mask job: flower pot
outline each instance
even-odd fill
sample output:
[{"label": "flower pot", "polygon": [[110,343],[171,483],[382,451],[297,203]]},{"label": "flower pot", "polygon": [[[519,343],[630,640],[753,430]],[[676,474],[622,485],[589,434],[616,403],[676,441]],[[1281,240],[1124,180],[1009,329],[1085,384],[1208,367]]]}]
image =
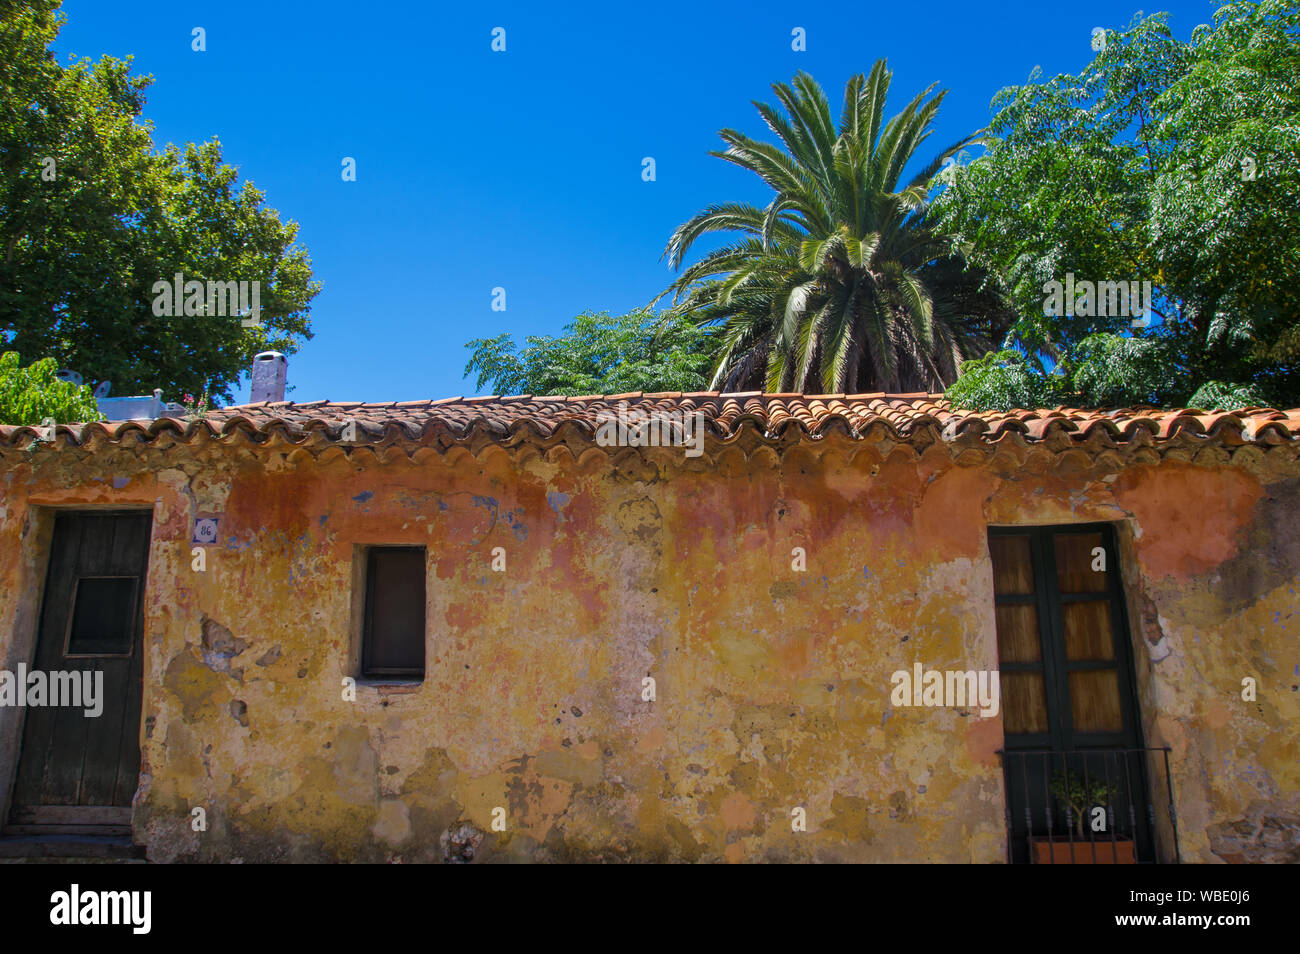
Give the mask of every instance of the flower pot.
[{"label": "flower pot", "polygon": [[1117,839],[1113,842],[1109,839],[1092,841],[1039,838],[1031,838],[1031,861],[1036,864],[1136,864],[1134,842],[1130,839]]}]

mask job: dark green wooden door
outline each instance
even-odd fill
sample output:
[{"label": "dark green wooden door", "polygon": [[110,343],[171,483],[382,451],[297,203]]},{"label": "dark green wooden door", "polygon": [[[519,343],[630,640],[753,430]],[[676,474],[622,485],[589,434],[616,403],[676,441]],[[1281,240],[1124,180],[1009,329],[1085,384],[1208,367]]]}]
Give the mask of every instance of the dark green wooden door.
[{"label": "dark green wooden door", "polygon": [[150,512],[92,512],[59,512],[56,516],[32,670],[46,673],[72,673],[86,686],[84,674],[102,673],[102,686],[95,705],[103,707],[97,716],[86,716],[89,700],[82,698],[83,706],[27,706],[11,813],[13,824],[72,822],[94,817],[94,807],[129,807],[138,783],[142,668],[143,602],[151,525]]},{"label": "dark green wooden door", "polygon": [[[1090,856],[1095,841],[1131,840],[1138,860],[1153,860],[1147,777],[1120,568],[1112,527],[1102,524],[1055,527],[989,528],[989,543],[993,569],[1005,737],[1004,762],[1013,861],[1028,861],[1033,838],[1084,842]],[[1104,809],[1100,832],[1087,823],[1091,808]],[[1073,792],[1080,807],[1072,807],[1067,795]]]}]

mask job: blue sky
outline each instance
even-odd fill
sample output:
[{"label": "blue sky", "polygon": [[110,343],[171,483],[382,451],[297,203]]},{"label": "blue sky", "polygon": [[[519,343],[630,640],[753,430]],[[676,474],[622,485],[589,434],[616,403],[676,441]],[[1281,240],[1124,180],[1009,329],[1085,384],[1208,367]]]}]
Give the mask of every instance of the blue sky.
[{"label": "blue sky", "polygon": [[[806,69],[838,107],[846,79],[884,56],[894,74],[889,114],[933,81],[950,90],[929,143],[937,150],[988,122],[990,100],[1001,87],[1025,82],[1036,64],[1047,74],[1076,71],[1089,61],[1092,28],[1123,28],[1138,10],[1134,1],[1077,3],[736,3],[565,4],[227,0],[64,0],[67,21],[56,48],[61,54],[135,56],[133,70],[155,76],[146,107],[157,145],[220,138],[226,160],[267,194],[266,204],[297,223],[323,289],[311,307],[314,337],[289,359],[290,400],[402,401],[479,393],[463,373],[471,337],[556,333],[584,309],[622,313],[650,301],[673,277],[661,255],[672,228],[712,201],[765,201],[766,193],[754,177],[709,155],[723,126],[770,139],[750,100],[773,101],[770,86]],[[1220,5],[1206,0],[1165,1],[1176,35],[1185,38]],[[357,181],[341,180],[342,157],[356,158]],[[206,30],[206,53],[191,50],[193,27]],[[506,30],[506,52],[490,50],[494,27]],[[493,287],[506,289],[506,311],[491,310]],[[656,182],[642,181],[642,159],[655,158]],[[793,28],[806,30],[807,50],[791,50]]]}]

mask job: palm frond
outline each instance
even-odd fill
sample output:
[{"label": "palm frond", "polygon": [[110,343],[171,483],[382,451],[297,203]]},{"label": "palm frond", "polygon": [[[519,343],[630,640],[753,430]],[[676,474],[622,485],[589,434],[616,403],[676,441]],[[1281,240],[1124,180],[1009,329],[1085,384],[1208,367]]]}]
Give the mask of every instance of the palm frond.
[{"label": "palm frond", "polygon": [[[761,142],[730,128],[720,132],[726,150],[712,154],[757,176],[774,193],[762,208],[740,202],[711,205],[675,229],[664,251],[678,275],[660,298],[673,294],[672,312],[699,324],[716,326],[717,361],[710,386],[843,391],[858,389],[940,388],[954,380],[962,362],[999,344],[1009,324],[1000,294],[983,291],[986,279],[969,274],[955,238],[927,219],[930,186],[946,160],[980,139],[978,133],[964,137],[929,159],[905,185],[899,180],[930,135],[945,93],[930,85],[887,121],[884,112],[892,76],[882,60],[847,82],[837,130],[826,95],[810,76],[800,71],[790,84],[773,84],[777,104],[753,103],[777,142]],[[701,236],[728,232],[737,238],[686,267],[685,259]]]}]

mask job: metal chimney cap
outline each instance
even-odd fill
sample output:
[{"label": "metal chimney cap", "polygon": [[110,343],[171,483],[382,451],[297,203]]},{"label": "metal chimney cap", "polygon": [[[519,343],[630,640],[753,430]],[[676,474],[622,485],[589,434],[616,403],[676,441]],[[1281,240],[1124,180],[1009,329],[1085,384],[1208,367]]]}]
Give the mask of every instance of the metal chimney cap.
[{"label": "metal chimney cap", "polygon": [[281,352],[267,351],[256,355],[251,368],[250,395],[250,403],[270,402],[275,403],[284,401],[287,381],[287,359]]}]

